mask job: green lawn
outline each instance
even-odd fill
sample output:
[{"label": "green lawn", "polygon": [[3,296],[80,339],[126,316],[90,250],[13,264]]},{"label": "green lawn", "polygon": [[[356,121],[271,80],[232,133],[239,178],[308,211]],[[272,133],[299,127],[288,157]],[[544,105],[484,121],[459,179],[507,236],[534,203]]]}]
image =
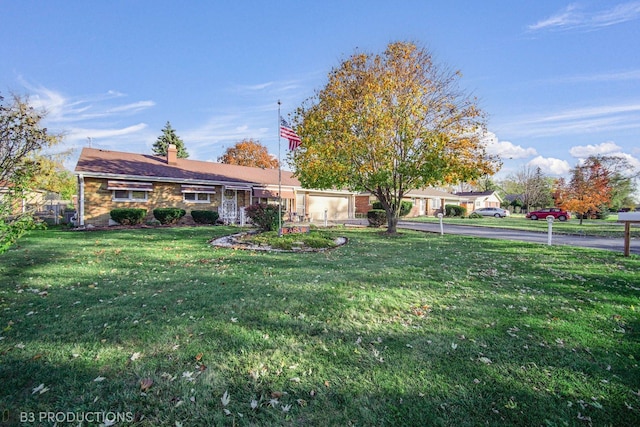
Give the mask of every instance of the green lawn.
[{"label": "green lawn", "polygon": [[[578,219],[573,219],[566,221],[554,221],[553,226],[553,232],[559,234],[569,234],[602,237],[616,237],[620,238],[624,236],[624,223],[617,223],[617,215],[610,215],[607,220],[584,220],[582,225]],[[445,224],[479,226],[544,232],[548,232],[548,224],[546,220],[530,220],[521,215],[515,215],[504,218],[496,218],[490,217],[473,219],[469,218],[451,217],[446,217],[442,220]],[[428,217],[407,218],[403,220],[438,223],[439,219],[432,216]],[[640,237],[640,226],[635,224],[631,227],[631,233],[632,237]]]},{"label": "green lawn", "polygon": [[379,426],[418,425],[467,426],[490,425],[584,426],[589,425],[640,425],[640,257],[609,252],[404,231],[395,238],[371,229],[336,229],[329,232],[350,238],[347,245],[323,253],[264,253],[210,247],[207,240],[235,231],[229,227],[183,227],[80,232],[54,230],[33,232],[0,258],[0,406],[5,425],[18,425],[21,418],[36,420],[19,425],[54,425],[37,419],[58,413],[82,414],[105,411],[143,426],[274,425]]}]

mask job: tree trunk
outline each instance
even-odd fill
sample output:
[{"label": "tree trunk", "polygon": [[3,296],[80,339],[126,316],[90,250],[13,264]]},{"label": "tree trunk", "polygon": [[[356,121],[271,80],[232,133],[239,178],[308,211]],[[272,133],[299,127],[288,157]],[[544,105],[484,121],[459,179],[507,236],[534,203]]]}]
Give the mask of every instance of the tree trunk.
[{"label": "tree trunk", "polygon": [[399,219],[396,212],[391,212],[389,208],[387,211],[386,209],[387,223],[387,234],[396,234],[397,232],[397,227],[398,219]]}]

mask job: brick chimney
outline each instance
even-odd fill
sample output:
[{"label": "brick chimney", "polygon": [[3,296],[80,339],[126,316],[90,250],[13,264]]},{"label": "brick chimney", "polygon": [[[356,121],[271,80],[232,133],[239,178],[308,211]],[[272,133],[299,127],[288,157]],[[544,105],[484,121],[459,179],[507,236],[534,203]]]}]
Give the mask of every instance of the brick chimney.
[{"label": "brick chimney", "polygon": [[170,165],[176,165],[177,163],[177,149],[176,145],[172,144],[169,144],[167,148],[167,163]]}]

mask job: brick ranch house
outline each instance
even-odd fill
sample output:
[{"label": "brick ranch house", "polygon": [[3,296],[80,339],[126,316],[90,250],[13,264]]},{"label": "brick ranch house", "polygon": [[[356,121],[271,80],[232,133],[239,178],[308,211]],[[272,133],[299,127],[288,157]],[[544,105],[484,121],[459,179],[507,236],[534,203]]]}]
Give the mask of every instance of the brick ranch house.
[{"label": "brick ranch house", "polygon": [[[230,222],[238,222],[241,208],[257,203],[277,203],[279,186],[278,170],[257,168],[177,158],[176,146],[169,146],[167,157],[88,148],[83,148],[75,169],[78,182],[78,225],[106,226],[110,224],[110,210],[117,208],[143,208],[147,210],[147,220],[153,219],[153,209],[163,207],[175,207],[185,209],[188,215],[192,210],[214,210],[219,212],[221,219]],[[326,215],[328,220],[352,219],[355,215],[355,193],[338,190],[322,190],[304,189],[290,171],[281,171],[281,196],[287,220],[323,221]]]},{"label": "brick ranch house", "polygon": [[[426,189],[414,190],[409,191],[403,198],[404,201],[410,201],[413,206],[407,217],[411,217],[435,215],[439,212],[444,209],[445,204],[460,204],[463,199],[456,195],[434,188],[424,188]],[[369,193],[362,193],[356,196],[356,215],[365,216],[367,211],[373,209],[373,203],[377,201],[377,197]]]}]

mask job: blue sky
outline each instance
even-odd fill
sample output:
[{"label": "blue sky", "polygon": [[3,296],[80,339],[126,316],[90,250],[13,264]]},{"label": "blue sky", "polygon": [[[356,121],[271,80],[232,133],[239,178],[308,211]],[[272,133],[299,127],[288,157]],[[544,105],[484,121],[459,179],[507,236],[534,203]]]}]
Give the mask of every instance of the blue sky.
[{"label": "blue sky", "polygon": [[226,149],[245,137],[257,139],[274,154],[278,154],[277,101],[281,100],[284,117],[325,84],[328,72],[356,50],[379,52],[391,41],[413,41],[429,49],[441,65],[462,71],[461,87],[478,97],[481,108],[488,114],[489,150],[503,157],[504,165],[498,179],[525,166],[539,166],[550,175],[563,175],[589,154],[621,154],[640,167],[640,1],[445,1],[299,1],[90,1],[0,1],[0,39],[0,93],[28,95],[33,105],[47,108],[46,126],[65,135],[62,147],[75,150],[69,165],[72,169],[82,146],[148,154],[167,120],[184,141],[191,159],[215,161]]}]

